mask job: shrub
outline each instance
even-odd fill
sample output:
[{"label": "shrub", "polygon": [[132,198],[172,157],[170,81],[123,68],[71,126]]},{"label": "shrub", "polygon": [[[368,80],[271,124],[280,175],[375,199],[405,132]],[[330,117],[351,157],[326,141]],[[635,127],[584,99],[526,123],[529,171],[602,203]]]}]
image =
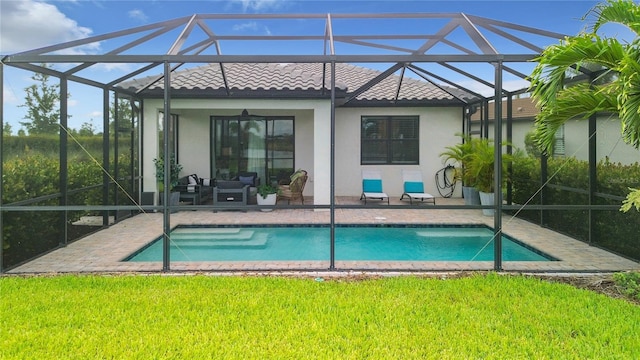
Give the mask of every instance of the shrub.
[{"label": "shrub", "polygon": [[[70,211],[65,214],[63,211],[20,211],[16,212],[4,212],[2,226],[3,266],[9,267],[50,250],[67,241],[74,240],[81,232],[67,232],[69,238],[65,239],[65,226],[79,219],[80,217],[92,213],[84,211]],[[23,156],[6,159],[3,165],[3,181],[2,204],[9,204],[46,196],[54,196],[26,206],[53,206],[60,205],[60,198],[56,195],[60,193],[60,180],[59,161],[57,156],[48,156],[38,152],[26,152]],[[84,161],[69,161],[68,166],[68,177],[67,188],[71,191],[67,199],[67,205],[103,205],[103,172],[100,166],[92,160]],[[130,176],[130,159],[128,155],[119,156],[118,162],[120,182]],[[108,200],[113,203],[114,196],[110,195]],[[111,187],[110,192],[112,195],[115,187]],[[115,168],[112,163],[109,168]],[[131,204],[126,199],[125,204]],[[125,199],[124,195],[119,199]]]},{"label": "shrub", "polygon": [[[548,172],[551,185],[561,185],[562,188],[545,187],[544,192],[538,191],[541,185],[540,160],[532,157],[518,157],[514,159],[512,176],[513,200],[515,204],[540,204],[543,197],[545,205],[587,205],[589,200],[587,191],[589,183],[588,162],[573,158],[548,159]],[[637,237],[637,229],[640,225],[640,218],[637,212],[622,213],[616,210],[610,211],[593,211],[592,243],[607,249],[635,259],[640,259],[640,242]],[[625,165],[605,159],[597,164],[597,192],[623,197],[630,187],[638,187],[640,183],[640,163]],[[584,225],[589,223],[589,212],[585,210],[560,210],[556,211],[548,211],[543,225],[583,241],[589,241],[589,228]],[[517,216],[540,224],[541,211],[521,211]],[[595,201],[595,205],[621,205],[621,200],[598,196]],[[569,191],[565,187],[577,189],[578,191]]]},{"label": "shrub", "polygon": [[614,281],[618,286],[622,288],[622,292],[627,296],[636,300],[640,301],[640,272],[625,272],[623,273],[615,273],[613,276]]}]

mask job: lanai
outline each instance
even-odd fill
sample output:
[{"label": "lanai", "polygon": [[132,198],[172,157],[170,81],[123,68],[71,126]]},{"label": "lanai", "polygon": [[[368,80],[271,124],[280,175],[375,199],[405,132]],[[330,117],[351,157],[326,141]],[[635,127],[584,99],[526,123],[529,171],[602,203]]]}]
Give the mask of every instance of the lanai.
[{"label": "lanai", "polygon": [[[65,95],[69,81],[103,89],[104,125],[109,123],[109,99],[128,98],[135,102],[143,98],[145,90],[161,82],[165,114],[170,114],[174,91],[171,87],[172,74],[177,70],[196,64],[218,64],[224,77],[226,64],[269,63],[299,63],[322,64],[321,95],[330,100],[330,138],[324,140],[330,149],[330,163],[319,182],[329,185],[329,204],[312,207],[318,209],[330,209],[332,227],[336,205],[334,200],[335,172],[335,109],[358,98],[391,75],[404,79],[410,75],[429,83],[452,96],[461,108],[460,129],[471,134],[489,136],[489,123],[485,121],[480,129],[473,129],[466,115],[480,108],[485,119],[489,118],[486,104],[491,98],[499,105],[505,97],[507,102],[527,89],[503,90],[504,74],[522,79],[527,75],[514,65],[529,62],[547,45],[564,36],[556,33],[461,13],[446,14],[337,14],[237,15],[199,14],[11,55],[3,57],[2,65],[43,73],[60,79],[60,92]],[[307,21],[309,33],[254,36],[239,36],[225,33],[228,23],[241,20],[272,22]],[[335,98],[340,89],[336,84],[335,67],[344,63],[366,63],[384,67],[380,75],[372,78],[357,89],[350,89],[338,103]],[[108,224],[107,212],[138,211],[140,206],[114,204],[105,194],[102,206],[84,206],[68,205],[61,199],[59,206],[50,207],[30,206],[28,210],[43,211],[101,210],[105,212],[104,224]],[[138,67],[125,75],[103,82],[90,78],[90,68],[107,64],[130,64]],[[493,89],[493,96],[484,96],[469,88],[450,80],[437,70],[459,74],[472,81]],[[118,85],[160,69],[162,74],[135,93],[122,88]],[[97,42],[104,44],[116,39],[127,40],[104,50],[103,54],[70,54],[71,50]],[[509,125],[510,109],[508,105],[506,117],[502,113],[502,106],[495,107],[493,140],[499,145],[503,136],[503,118]],[[487,80],[464,69],[467,64],[486,64],[493,69],[493,79]],[[60,199],[66,198],[67,157],[64,150],[60,154]],[[494,224],[496,234],[500,235],[503,205],[502,193],[496,191]],[[360,34],[340,32],[340,24],[345,21],[366,24],[367,28]],[[252,42],[271,43],[272,53],[252,54]],[[380,33],[381,24],[389,23],[404,24],[412,30],[400,26],[398,32]],[[495,251],[495,269],[501,269],[501,236],[497,236]],[[171,131],[163,131],[165,159],[171,154]],[[111,143],[106,125],[102,159],[106,164]],[[60,126],[66,127],[68,105],[64,100],[61,104]],[[169,234],[171,215],[164,204],[164,234]],[[20,203],[2,207],[5,212],[22,211]],[[69,139],[68,134],[60,131],[61,148],[66,149]],[[316,44],[312,51],[301,45],[293,50],[289,44]],[[501,167],[496,165],[496,183],[502,178]],[[61,69],[42,67],[43,63],[61,65]],[[163,128],[171,129],[169,118],[165,116]],[[403,79],[397,83],[397,95],[402,90]],[[496,158],[500,159],[501,147],[496,146]],[[168,50],[150,52],[150,46]],[[139,168],[130,175],[136,177],[142,173]],[[103,184],[110,184],[111,178],[105,175]],[[165,258],[165,269],[169,270],[169,259]],[[232,97],[230,89],[224,88],[227,96]],[[143,210],[153,210],[157,207],[142,207]],[[166,191],[163,204],[168,203]],[[229,79],[223,78],[226,85]]]}]

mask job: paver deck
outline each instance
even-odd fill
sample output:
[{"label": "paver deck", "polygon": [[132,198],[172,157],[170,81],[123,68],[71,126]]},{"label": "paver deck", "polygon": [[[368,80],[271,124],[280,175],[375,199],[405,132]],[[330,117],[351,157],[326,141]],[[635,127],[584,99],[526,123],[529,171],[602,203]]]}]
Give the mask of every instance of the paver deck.
[{"label": "paver deck", "polygon": [[[8,274],[31,273],[102,272],[153,272],[162,271],[162,262],[126,262],[121,260],[162,235],[163,213],[149,213],[137,215],[10,270]],[[558,261],[503,261],[503,271],[544,272],[606,272],[632,270],[640,270],[640,263],[621,257],[585,243],[517,218],[513,218],[505,214],[503,218],[503,233],[519,240],[560,260]],[[493,217],[483,216],[481,210],[457,210],[429,209],[429,205],[416,205],[400,209],[335,209],[335,220],[338,224],[483,224],[493,227]],[[330,212],[310,209],[277,209],[271,212],[251,211],[244,212],[232,211],[189,210],[171,214],[170,219],[171,227],[180,224],[190,225],[227,224],[329,224]],[[328,261],[308,261],[174,262],[169,266],[171,271],[326,271],[330,265]],[[479,261],[434,262],[430,261],[411,262],[405,261],[335,261],[336,270],[375,271],[432,271],[493,270],[493,262]],[[335,200],[339,204],[360,204],[357,198],[343,198]],[[438,199],[438,204],[461,204],[461,199]],[[393,199],[391,204],[407,204]]]}]

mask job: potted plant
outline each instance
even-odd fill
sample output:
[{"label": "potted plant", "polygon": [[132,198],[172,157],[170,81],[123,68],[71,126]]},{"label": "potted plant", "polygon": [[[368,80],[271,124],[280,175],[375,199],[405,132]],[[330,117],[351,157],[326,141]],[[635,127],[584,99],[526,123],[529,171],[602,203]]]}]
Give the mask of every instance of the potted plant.
[{"label": "potted plant", "polygon": [[[278,191],[278,187],[268,183],[258,185],[257,190],[257,205],[270,205],[272,206],[276,204]],[[272,211],[274,209],[260,209],[264,212]]]},{"label": "potted plant", "polygon": [[[161,156],[153,160],[155,165],[156,170],[155,174],[159,193],[163,194],[164,188],[164,180],[165,162],[163,156]],[[182,169],[182,165],[176,163],[173,153],[170,158],[169,164],[170,168],[170,175],[169,190],[171,191],[178,184],[179,180],[179,174]],[[169,205],[178,205],[180,196],[180,192],[171,192]],[[163,195],[159,196],[162,204]]]},{"label": "potted plant", "polygon": [[[479,192],[481,205],[494,205],[494,195],[495,191],[501,191],[504,183],[498,185],[494,183],[495,169],[495,149],[493,141],[488,139],[482,138],[474,142],[473,150],[467,158],[467,169],[475,179],[475,186]],[[502,159],[501,164],[504,176],[502,177],[503,183],[507,180],[506,172],[507,166],[512,160],[512,156],[507,154],[502,154]],[[484,215],[493,215],[493,209],[483,209]]]},{"label": "potted plant", "polygon": [[452,160],[457,163],[454,175],[454,181],[461,181],[463,196],[466,205],[480,205],[480,201],[478,191],[475,187],[475,177],[473,173],[469,171],[468,166],[469,157],[473,152],[474,146],[480,139],[470,137],[469,135],[458,134],[461,138],[461,142],[453,146],[445,147],[446,151],[442,152],[440,155],[445,163],[450,160]]}]

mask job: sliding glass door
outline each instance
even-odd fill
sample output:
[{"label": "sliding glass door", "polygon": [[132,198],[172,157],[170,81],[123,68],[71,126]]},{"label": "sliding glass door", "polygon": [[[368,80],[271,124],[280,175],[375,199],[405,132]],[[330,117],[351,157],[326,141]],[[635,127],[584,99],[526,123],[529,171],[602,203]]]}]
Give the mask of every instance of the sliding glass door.
[{"label": "sliding glass door", "polygon": [[275,182],[279,179],[292,173],[294,165],[294,146],[293,117],[274,117],[248,116],[212,117],[212,167],[214,177],[218,179],[230,179],[234,177],[240,172],[256,172],[263,183],[266,181]]}]

